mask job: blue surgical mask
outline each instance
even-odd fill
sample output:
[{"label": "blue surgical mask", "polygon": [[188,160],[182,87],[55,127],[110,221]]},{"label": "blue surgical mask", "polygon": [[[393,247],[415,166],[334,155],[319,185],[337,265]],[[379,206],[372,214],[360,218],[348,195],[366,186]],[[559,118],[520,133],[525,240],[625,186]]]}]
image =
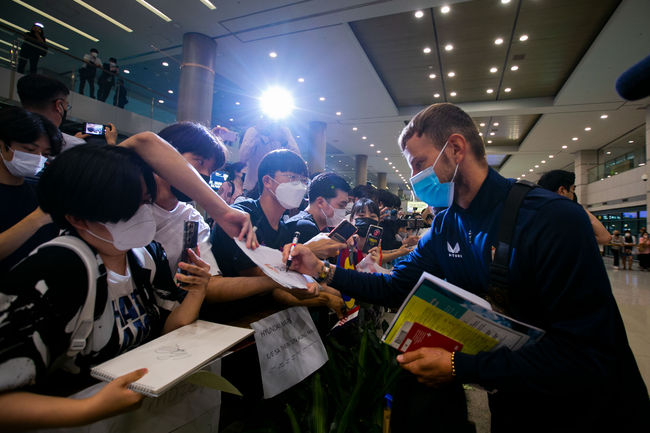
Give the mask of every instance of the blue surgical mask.
[{"label": "blue surgical mask", "polygon": [[434,168],[442,155],[449,141],[447,141],[440,152],[433,165],[422,171],[410,179],[414,191],[417,197],[429,205],[435,208],[444,208],[452,205],[454,196],[454,181],[458,169],[457,165],[452,178],[450,182],[441,183],[436,174]]}]

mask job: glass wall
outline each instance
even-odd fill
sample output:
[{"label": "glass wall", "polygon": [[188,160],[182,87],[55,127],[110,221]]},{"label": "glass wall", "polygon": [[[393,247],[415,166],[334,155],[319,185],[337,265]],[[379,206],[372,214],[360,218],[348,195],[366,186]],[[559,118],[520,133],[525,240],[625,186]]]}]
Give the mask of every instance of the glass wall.
[{"label": "glass wall", "polygon": [[592,183],[644,165],[646,161],[645,127],[642,125],[637,128],[605,146],[598,151],[598,165],[590,169],[588,173],[588,182]]},{"label": "glass wall", "polygon": [[[601,222],[611,234],[617,229],[622,235],[625,230],[630,230],[633,236],[638,240],[638,235],[641,227],[646,227],[647,219],[647,210],[646,206],[635,207],[592,212]],[[606,246],[604,251],[606,255],[611,255],[611,249]]]}]

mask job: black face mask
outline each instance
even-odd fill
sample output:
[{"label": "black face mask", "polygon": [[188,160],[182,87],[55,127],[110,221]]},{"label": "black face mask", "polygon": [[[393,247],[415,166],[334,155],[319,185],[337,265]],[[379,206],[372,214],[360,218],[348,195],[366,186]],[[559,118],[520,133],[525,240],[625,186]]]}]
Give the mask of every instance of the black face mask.
[{"label": "black face mask", "polygon": [[578,202],[577,196],[578,195],[574,193],[573,201],[576,203]]},{"label": "black face mask", "polygon": [[372,218],[355,218],[355,225],[357,228],[357,234],[361,237],[366,237],[368,232],[370,224],[371,225],[377,225],[378,221]]}]

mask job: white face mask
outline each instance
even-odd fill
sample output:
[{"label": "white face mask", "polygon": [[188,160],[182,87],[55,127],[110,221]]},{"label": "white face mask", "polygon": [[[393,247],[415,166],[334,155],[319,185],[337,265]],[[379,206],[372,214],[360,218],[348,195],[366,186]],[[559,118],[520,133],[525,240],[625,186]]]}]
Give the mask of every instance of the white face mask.
[{"label": "white face mask", "polygon": [[8,161],[2,158],[5,166],[11,174],[17,177],[24,177],[35,176],[42,170],[47,159],[39,154],[34,154],[17,150],[12,150],[13,154],[13,160]]},{"label": "white face mask", "polygon": [[118,221],[117,223],[102,223],[112,236],[113,240],[111,241],[97,235],[88,229],[88,233],[97,238],[107,242],[112,243],[115,248],[121,251],[127,251],[136,248],[148,245],[153,239],[156,231],[156,227],[151,204],[143,204],[138,210],[130,219]]},{"label": "white face mask", "polygon": [[346,218],[346,209],[341,209],[333,208],[328,202],[328,206],[333,209],[333,215],[329,218],[321,208],[321,211],[326,219],[326,223],[328,227],[336,227],[342,220]]},{"label": "white face mask", "polygon": [[307,190],[307,185],[299,181],[280,183],[273,179],[278,185],[274,194],[279,203],[286,209],[294,209],[300,206]]},{"label": "white face mask", "polygon": [[346,214],[350,214],[354,205],[354,203],[352,202],[348,202],[345,208]]}]

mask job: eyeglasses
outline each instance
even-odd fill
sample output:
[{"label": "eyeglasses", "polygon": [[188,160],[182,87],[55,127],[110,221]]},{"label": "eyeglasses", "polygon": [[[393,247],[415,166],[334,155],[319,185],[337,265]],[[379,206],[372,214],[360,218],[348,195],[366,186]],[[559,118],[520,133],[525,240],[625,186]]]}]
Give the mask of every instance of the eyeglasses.
[{"label": "eyeglasses", "polygon": [[63,98],[57,98],[53,100],[50,102],[55,102],[61,100],[62,102],[63,100],[66,105],[65,104],[64,108],[66,111],[70,111],[71,109],[71,104],[68,102]]},{"label": "eyeglasses", "polygon": [[304,184],[304,185],[308,185],[310,184],[310,180],[306,177],[301,175],[295,175],[283,173],[278,173],[279,176],[282,176],[290,180],[288,181],[291,182],[300,182]]}]

